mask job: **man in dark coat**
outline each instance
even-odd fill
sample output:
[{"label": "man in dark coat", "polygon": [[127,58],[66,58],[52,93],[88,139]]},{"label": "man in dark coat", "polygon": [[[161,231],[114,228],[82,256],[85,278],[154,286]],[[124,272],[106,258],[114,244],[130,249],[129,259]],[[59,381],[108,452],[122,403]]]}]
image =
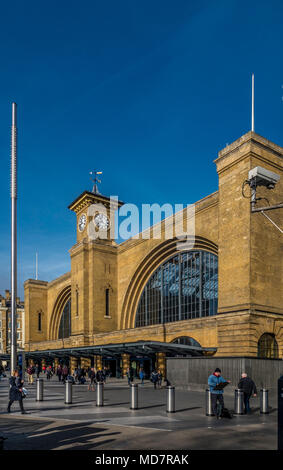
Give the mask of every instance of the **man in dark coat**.
[{"label": "man in dark coat", "polygon": [[19,405],[21,410],[22,415],[23,414],[27,413],[24,411],[23,405],[23,401],[22,392],[23,381],[20,379],[18,371],[14,371],[13,375],[10,377],[9,382],[10,386],[9,397],[9,402],[7,410],[9,414],[11,412],[10,408],[14,401],[19,401]]},{"label": "man in dark coat", "polygon": [[255,397],[257,395],[257,391],[256,386],[253,380],[249,377],[248,377],[246,373],[242,373],[241,378],[238,385],[238,388],[243,390],[244,395],[244,399],[245,413],[246,414],[250,412],[250,406],[249,401],[252,395]]}]

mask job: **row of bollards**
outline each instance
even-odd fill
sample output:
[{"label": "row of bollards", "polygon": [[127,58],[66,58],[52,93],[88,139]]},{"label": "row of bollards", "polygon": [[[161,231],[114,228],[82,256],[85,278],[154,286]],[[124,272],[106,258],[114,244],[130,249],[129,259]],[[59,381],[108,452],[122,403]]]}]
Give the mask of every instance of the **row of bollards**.
[{"label": "row of bollards", "polygon": [[[175,387],[171,386],[167,386],[167,407],[166,409],[169,414],[175,412]],[[138,384],[131,384],[130,391],[130,409],[134,410],[138,409]],[[96,389],[96,406],[100,407],[104,406],[104,386],[103,382],[98,382]],[[65,404],[72,404],[72,385],[73,385],[71,381],[66,381],[65,386]],[[36,382],[36,401],[43,401],[43,378],[38,378]]]},{"label": "row of bollards", "polygon": [[[243,390],[239,389],[235,389],[234,404],[234,415],[244,415],[244,394]],[[260,389],[260,414],[269,414],[268,393],[268,389]],[[206,416],[213,416],[212,404],[211,399],[211,393],[209,389],[206,389]]]},{"label": "row of bollards", "polygon": [[[244,394],[242,389],[235,389],[234,406],[234,415],[240,415],[244,414]],[[175,413],[175,387],[171,386],[167,386],[167,396],[166,411],[169,413]],[[269,414],[268,393],[268,389],[260,389],[260,414]],[[130,391],[130,410],[138,410],[138,384],[131,384]],[[98,382],[96,389],[96,406],[100,407],[104,406],[104,386],[103,382]],[[68,380],[65,384],[65,404],[72,404],[72,382]],[[36,382],[36,401],[43,401],[43,378],[38,378]],[[206,416],[213,416],[212,404],[211,401],[211,393],[209,389],[206,389]]]}]

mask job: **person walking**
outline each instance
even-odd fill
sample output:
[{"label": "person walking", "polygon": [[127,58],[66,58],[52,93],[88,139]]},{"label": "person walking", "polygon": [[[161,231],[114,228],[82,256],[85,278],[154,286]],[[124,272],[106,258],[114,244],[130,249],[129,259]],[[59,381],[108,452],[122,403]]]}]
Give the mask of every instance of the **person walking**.
[{"label": "person walking", "polygon": [[[221,375],[221,370],[218,368],[216,368],[213,374],[210,375],[208,379],[208,384],[210,389],[211,395],[212,410],[217,419],[221,419],[221,414],[224,407],[223,389],[219,390],[215,389],[220,383],[230,383],[230,381],[225,380]],[[217,402],[219,402],[219,406],[217,406]]]},{"label": "person walking", "polygon": [[37,363],[35,369],[35,373],[37,377],[38,379],[40,375],[40,368],[38,364]]},{"label": "person walking", "polygon": [[50,380],[52,375],[52,369],[50,365],[47,369],[46,376],[47,376],[47,380]]},{"label": "person walking", "polygon": [[158,382],[158,372],[154,369],[151,375],[151,380],[154,385],[154,388],[155,390]]},{"label": "person walking", "polygon": [[23,393],[22,389],[24,381],[19,378],[19,371],[15,370],[9,380],[10,387],[9,396],[9,401],[7,411],[9,414],[11,411],[11,406],[15,400],[17,402],[18,400],[22,415],[26,413],[23,406]]},{"label": "person walking", "polygon": [[127,378],[128,382],[129,387],[130,386],[132,381],[133,381],[133,374],[131,368],[127,368],[126,373]]},{"label": "person walking", "polygon": [[60,364],[57,369],[57,374],[59,382],[61,382],[62,372],[62,368]]},{"label": "person walking", "polygon": [[157,384],[158,382],[158,387],[161,388],[162,384],[162,376],[163,378],[161,370],[159,368],[158,373],[158,380]]},{"label": "person walking", "polygon": [[139,374],[140,379],[141,381],[141,385],[144,385],[144,380],[145,376],[143,368],[141,368]]},{"label": "person walking", "polygon": [[33,381],[33,377],[34,369],[32,365],[30,365],[27,370],[28,378],[28,384],[31,384],[32,386],[34,379]]},{"label": "person walking", "polygon": [[98,369],[96,375],[96,381],[99,382],[104,382],[104,375],[102,369]]},{"label": "person walking", "polygon": [[257,396],[257,391],[256,386],[253,380],[249,377],[248,377],[247,373],[241,373],[241,378],[238,384],[238,388],[243,390],[244,400],[244,406],[245,408],[244,413],[246,414],[250,413],[251,410],[249,401],[252,395],[255,397]]},{"label": "person walking", "polygon": [[63,383],[65,384],[68,374],[68,369],[67,365],[64,365],[62,372],[63,379]]},{"label": "person walking", "polygon": [[89,376],[90,382],[88,388],[88,390],[92,390],[95,391],[96,375],[95,369],[93,368],[91,368],[88,373],[88,378]]}]

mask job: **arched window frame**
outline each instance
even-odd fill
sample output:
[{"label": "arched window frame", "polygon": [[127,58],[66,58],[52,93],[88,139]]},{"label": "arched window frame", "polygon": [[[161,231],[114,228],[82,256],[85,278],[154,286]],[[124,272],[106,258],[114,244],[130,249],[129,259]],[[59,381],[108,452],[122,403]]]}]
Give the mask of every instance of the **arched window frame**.
[{"label": "arched window frame", "polygon": [[278,343],[277,343],[275,335],[272,333],[265,332],[267,333],[262,334],[258,341],[258,357],[263,358],[269,358],[274,359],[279,358],[279,354]]},{"label": "arched window frame", "polygon": [[[152,274],[144,288],[136,311],[135,326],[140,327],[156,324],[160,324],[214,315],[217,315],[218,287],[218,260],[217,255],[205,250],[192,250],[178,253],[163,262]],[[185,290],[193,292],[194,293],[189,295],[184,294]],[[176,279],[172,281],[172,273],[176,275]],[[212,271],[212,275],[207,280],[207,276]],[[179,291],[175,294],[169,291]],[[174,269],[171,267],[175,265]]]}]

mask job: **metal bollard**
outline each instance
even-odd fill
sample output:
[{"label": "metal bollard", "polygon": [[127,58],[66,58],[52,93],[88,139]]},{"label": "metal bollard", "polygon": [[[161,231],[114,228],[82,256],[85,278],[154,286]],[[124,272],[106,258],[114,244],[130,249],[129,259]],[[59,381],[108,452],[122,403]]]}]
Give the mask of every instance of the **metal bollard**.
[{"label": "metal bollard", "polygon": [[36,381],[36,401],[43,401],[43,379],[41,378],[37,378]]},{"label": "metal bollard", "polygon": [[206,389],[206,416],[213,416],[214,414],[212,408],[211,394],[210,389]]},{"label": "metal bollard", "polygon": [[71,404],[72,402],[72,381],[66,381],[65,386],[65,404]]},{"label": "metal bollard", "polygon": [[130,391],[130,409],[134,410],[137,409],[138,409],[138,384],[131,384]]},{"label": "metal bollard", "polygon": [[269,412],[268,395],[268,389],[261,389],[260,392],[260,413],[263,414],[268,414]]},{"label": "metal bollard", "polygon": [[96,406],[103,406],[104,404],[104,386],[103,382],[99,382],[97,383],[96,394]]},{"label": "metal bollard", "polygon": [[237,415],[242,415],[244,414],[243,407],[243,390],[239,389],[235,389],[235,394],[234,409],[234,413]]},{"label": "metal bollard", "polygon": [[174,413],[175,411],[175,387],[173,386],[168,386],[167,389],[167,413]]}]

